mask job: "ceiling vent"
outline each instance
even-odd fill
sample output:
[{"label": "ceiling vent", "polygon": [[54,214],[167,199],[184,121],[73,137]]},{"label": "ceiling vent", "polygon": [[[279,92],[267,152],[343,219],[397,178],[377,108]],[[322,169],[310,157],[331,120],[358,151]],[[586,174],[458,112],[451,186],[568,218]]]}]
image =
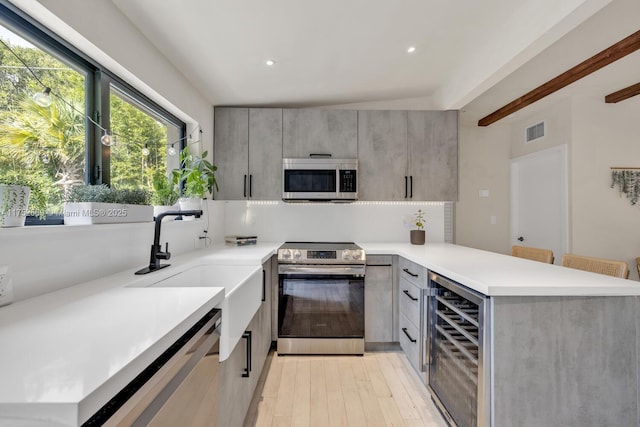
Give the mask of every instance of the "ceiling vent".
[{"label": "ceiling vent", "polygon": [[525,143],[529,143],[533,141],[545,137],[545,121],[533,125],[526,128],[526,138]]}]

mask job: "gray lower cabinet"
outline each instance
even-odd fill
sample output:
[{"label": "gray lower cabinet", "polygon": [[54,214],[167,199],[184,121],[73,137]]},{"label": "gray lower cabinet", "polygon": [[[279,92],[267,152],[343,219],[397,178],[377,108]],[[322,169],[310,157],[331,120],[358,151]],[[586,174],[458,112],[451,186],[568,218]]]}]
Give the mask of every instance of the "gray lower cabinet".
[{"label": "gray lower cabinet", "polygon": [[458,197],[458,111],[407,111],[408,174],[409,178],[409,198],[415,200],[444,201],[455,201]]},{"label": "gray lower cabinet", "polygon": [[[398,263],[398,280],[399,342],[412,367],[421,374],[424,370],[424,355],[427,329],[425,323],[427,312],[425,308],[425,290],[428,285],[428,277],[427,270],[423,267],[399,256]],[[421,380],[426,381],[426,376],[420,374]]]},{"label": "gray lower cabinet", "polygon": [[244,199],[277,200],[281,198],[282,160],[282,109],[221,107],[214,110],[214,162],[217,167],[216,177],[220,191],[213,196],[221,200],[240,200]]},{"label": "gray lower cabinet", "polygon": [[394,304],[392,255],[367,256],[367,262],[365,278],[365,343],[388,343],[393,341],[393,318],[394,312],[393,308]]},{"label": "gray lower cabinet", "polygon": [[284,158],[307,158],[313,154],[330,155],[334,158],[358,158],[358,139],[357,110],[289,109],[283,109],[283,136],[282,141]]},{"label": "gray lower cabinet", "polygon": [[391,201],[404,200],[408,193],[408,181],[405,181],[407,165],[406,111],[388,111],[360,110],[358,114],[358,138],[359,182],[358,187],[360,200],[373,201]]},{"label": "gray lower cabinet", "polygon": [[271,285],[270,281],[271,275],[271,259],[263,265],[264,276],[264,288],[262,305],[256,313],[245,331],[250,334],[250,338],[242,339],[236,346],[229,358],[220,363],[218,393],[218,426],[242,426],[251,402],[271,345],[271,296],[269,290]]}]

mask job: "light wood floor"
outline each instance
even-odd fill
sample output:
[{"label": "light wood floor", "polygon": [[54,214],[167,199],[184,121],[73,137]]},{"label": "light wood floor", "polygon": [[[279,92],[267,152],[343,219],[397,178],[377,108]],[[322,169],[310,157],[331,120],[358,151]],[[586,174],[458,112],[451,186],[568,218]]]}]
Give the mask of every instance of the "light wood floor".
[{"label": "light wood floor", "polygon": [[374,426],[447,427],[445,423],[432,402],[426,389],[401,352],[369,352],[362,356],[278,356],[272,351],[245,421],[245,427],[262,426],[301,426],[336,427]]}]

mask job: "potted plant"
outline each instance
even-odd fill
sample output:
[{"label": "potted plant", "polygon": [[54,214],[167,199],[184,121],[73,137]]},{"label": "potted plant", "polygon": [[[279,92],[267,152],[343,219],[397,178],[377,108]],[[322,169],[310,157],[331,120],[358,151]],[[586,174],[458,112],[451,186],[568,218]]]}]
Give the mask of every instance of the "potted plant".
[{"label": "potted plant", "polygon": [[18,176],[6,177],[0,178],[0,227],[19,227],[24,226],[27,214],[31,213],[44,220],[46,214],[47,200],[38,183],[31,179]]},{"label": "potted plant", "polygon": [[174,184],[183,186],[183,197],[179,199],[180,210],[185,210],[202,209],[202,200],[207,192],[211,193],[213,198],[213,189],[219,190],[215,177],[217,167],[206,159],[208,152],[204,151],[201,156],[193,155],[189,152],[188,147],[185,147],[180,154],[181,169],[174,169],[172,172]]},{"label": "potted plant", "polygon": [[418,245],[425,245],[425,232],[424,228],[425,214],[420,208],[415,215],[415,226],[418,228],[414,230],[410,230],[410,240],[411,244]]},{"label": "potted plant", "polygon": [[150,194],[147,190],[137,189],[114,189],[103,184],[99,185],[73,186],[66,196],[64,207],[64,225],[78,225],[135,222],[148,222],[153,221],[153,209],[150,205]]},{"label": "potted plant", "polygon": [[[156,171],[152,180],[153,191],[151,200],[154,207],[154,217],[163,212],[169,211],[175,208],[175,206],[180,196],[177,185],[175,183],[172,177],[169,177],[160,171]],[[170,217],[165,217],[165,220],[173,219]]]}]

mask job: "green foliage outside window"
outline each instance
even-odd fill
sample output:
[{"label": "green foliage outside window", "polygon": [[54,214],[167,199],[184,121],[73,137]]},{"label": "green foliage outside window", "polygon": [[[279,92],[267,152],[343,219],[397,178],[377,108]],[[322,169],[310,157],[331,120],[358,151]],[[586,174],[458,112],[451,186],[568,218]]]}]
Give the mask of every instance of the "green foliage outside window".
[{"label": "green foliage outside window", "polygon": [[[16,180],[27,177],[31,183],[47,199],[47,213],[62,213],[62,205],[74,186],[85,184],[85,142],[86,138],[85,97],[85,75],[79,72],[40,49],[24,44],[13,44],[3,36],[2,40],[30,66],[44,84],[51,88],[55,95],[51,107],[41,107],[33,101],[32,95],[43,90],[42,86],[23,65],[4,45],[0,44],[0,181]],[[111,147],[110,164],[110,184],[119,189],[139,189],[153,192],[153,177],[157,174],[166,175],[167,126],[136,106],[112,89],[110,111],[111,123],[110,130],[115,136],[116,143]],[[150,153],[145,156],[142,151],[146,147]]]}]

